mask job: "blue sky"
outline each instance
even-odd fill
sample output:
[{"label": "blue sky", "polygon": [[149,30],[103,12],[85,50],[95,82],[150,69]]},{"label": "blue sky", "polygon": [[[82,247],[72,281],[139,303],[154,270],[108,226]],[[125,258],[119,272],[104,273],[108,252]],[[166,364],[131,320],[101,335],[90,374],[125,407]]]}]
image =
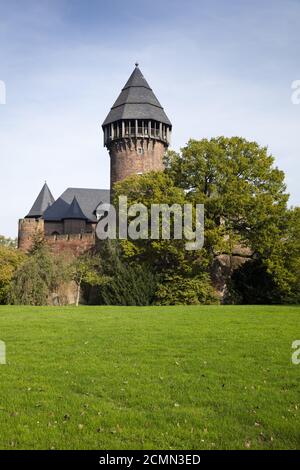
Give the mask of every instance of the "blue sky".
[{"label": "blue sky", "polygon": [[142,71],[164,107],[173,124],[172,148],[179,149],[192,137],[198,139],[220,135],[240,135],[268,146],[279,167],[285,171],[291,205],[300,205],[299,162],[300,142],[300,107],[291,103],[291,83],[300,78],[300,1],[272,1],[172,0],[105,0],[0,0],[0,79],[6,83],[7,103],[0,106],[0,235],[17,236],[17,219],[25,216],[46,179],[56,198],[68,187],[94,187],[107,188],[109,184],[109,157],[103,146],[101,124],[138,60]]}]

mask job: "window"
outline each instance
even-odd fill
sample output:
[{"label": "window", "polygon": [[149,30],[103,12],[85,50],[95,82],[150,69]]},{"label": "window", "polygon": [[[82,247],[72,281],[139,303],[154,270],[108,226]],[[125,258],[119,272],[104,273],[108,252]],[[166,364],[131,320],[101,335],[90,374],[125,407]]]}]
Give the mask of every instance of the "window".
[{"label": "window", "polygon": [[137,153],[140,155],[143,155],[144,153],[144,149],[142,147],[138,147],[137,149]]}]

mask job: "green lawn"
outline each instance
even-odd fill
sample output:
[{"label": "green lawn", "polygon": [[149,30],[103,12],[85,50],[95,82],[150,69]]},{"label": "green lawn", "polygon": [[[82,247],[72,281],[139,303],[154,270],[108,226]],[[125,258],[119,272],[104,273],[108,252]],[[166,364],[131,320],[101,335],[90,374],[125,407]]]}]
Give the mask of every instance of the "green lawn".
[{"label": "green lawn", "polygon": [[7,343],[7,365],[0,365],[0,448],[5,449],[246,449],[300,449],[300,366],[291,364],[292,342],[300,337],[300,307],[252,306],[185,306],[179,307],[102,307],[56,308],[0,307],[0,339]]}]

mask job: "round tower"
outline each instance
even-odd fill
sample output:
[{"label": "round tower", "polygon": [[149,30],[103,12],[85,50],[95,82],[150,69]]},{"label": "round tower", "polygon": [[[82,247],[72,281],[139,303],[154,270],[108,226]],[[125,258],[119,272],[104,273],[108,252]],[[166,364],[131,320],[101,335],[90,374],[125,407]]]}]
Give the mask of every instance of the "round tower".
[{"label": "round tower", "polygon": [[29,218],[19,219],[18,242],[18,248],[22,251],[26,252],[31,249],[34,236],[38,233],[44,233],[44,220],[40,218],[41,219]]},{"label": "round tower", "polygon": [[102,126],[104,134],[104,144],[110,153],[110,179],[111,191],[115,183],[133,174],[141,174],[146,172],[163,170],[163,156],[170,142],[172,125],[158,100],[136,64],[135,68],[109,113]]}]

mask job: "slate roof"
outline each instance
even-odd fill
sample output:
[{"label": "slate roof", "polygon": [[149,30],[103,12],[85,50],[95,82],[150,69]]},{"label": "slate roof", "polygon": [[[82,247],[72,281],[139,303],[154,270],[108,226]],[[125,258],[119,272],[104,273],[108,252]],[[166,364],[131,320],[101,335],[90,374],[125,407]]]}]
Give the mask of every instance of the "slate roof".
[{"label": "slate roof", "polygon": [[170,121],[165,113],[163,108],[147,82],[137,64],[134,70],[111,109],[102,126],[104,126],[118,120],[131,119],[149,119],[158,121],[171,126],[171,122]]},{"label": "slate roof", "polygon": [[95,212],[100,203],[110,203],[110,191],[108,190],[95,189],[77,188],[68,188],[53,204],[53,205],[46,210],[43,216],[45,221],[60,221],[65,219],[68,215],[75,197],[83,216],[90,222],[97,222],[96,212]]},{"label": "slate roof", "polygon": [[87,218],[83,213],[79,204],[77,200],[76,196],[75,196],[65,215],[64,216],[64,220],[69,219],[86,220]]},{"label": "slate roof", "polygon": [[41,217],[47,208],[53,204],[55,200],[47,184],[46,182],[39,194],[26,218],[37,218]]}]

